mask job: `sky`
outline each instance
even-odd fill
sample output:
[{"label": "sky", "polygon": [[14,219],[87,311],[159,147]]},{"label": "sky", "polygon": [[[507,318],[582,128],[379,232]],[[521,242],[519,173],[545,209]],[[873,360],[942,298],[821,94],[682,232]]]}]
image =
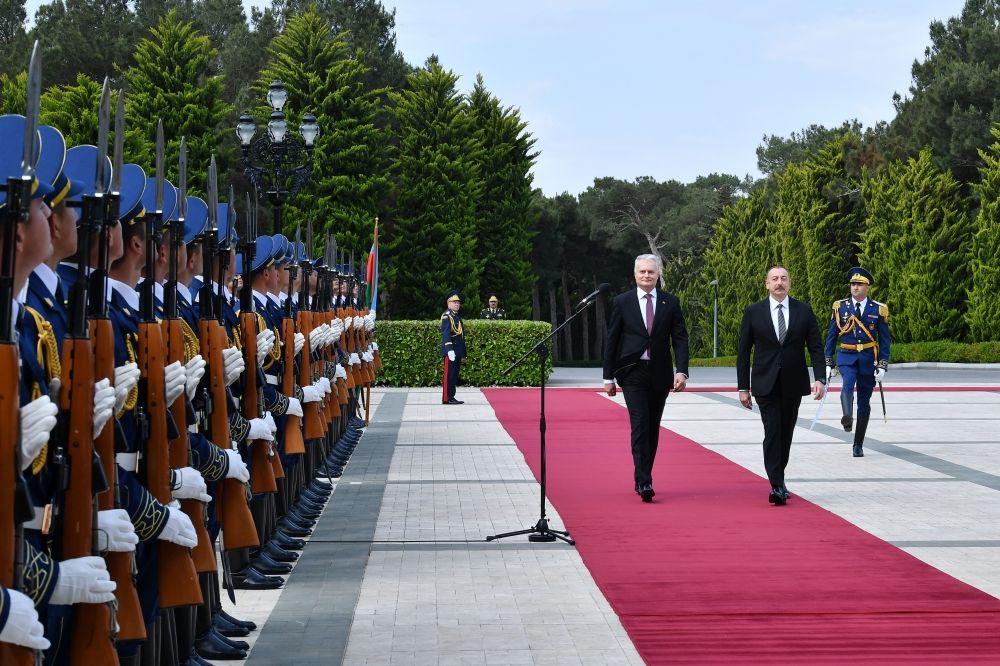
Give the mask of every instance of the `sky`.
[{"label": "sky", "polygon": [[[433,52],[444,67],[459,75],[459,91],[470,92],[478,73],[504,106],[517,107],[538,152],[533,184],[550,197],[563,192],[579,195],[600,176],[631,180],[642,176],[685,182],[714,172],[759,178],[755,151],[766,135],[787,136],[813,124],[835,127],[855,118],[866,126],[893,118],[892,93],[908,94],[911,65],[929,45],[929,24],[960,14],[964,0],[758,0],[754,2],[692,0],[381,0],[396,11],[397,46],[410,64],[421,65]],[[42,0],[27,0],[29,18]],[[245,6],[270,4],[268,0],[244,0]]]}]

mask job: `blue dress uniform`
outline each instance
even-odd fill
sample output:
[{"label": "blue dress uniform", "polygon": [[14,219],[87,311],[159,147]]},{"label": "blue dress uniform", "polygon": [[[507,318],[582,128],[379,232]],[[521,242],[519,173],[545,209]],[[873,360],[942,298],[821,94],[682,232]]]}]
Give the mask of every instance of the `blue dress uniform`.
[{"label": "blue dress uniform", "polygon": [[[457,311],[453,311],[449,308],[441,316],[441,341],[440,354],[444,361],[443,404],[463,404],[464,401],[460,401],[455,398],[456,389],[460,379],[460,373],[461,361],[466,355],[462,320]],[[459,292],[454,290],[448,293],[446,303],[454,302],[461,303],[461,298]],[[453,362],[449,357],[449,352],[454,352],[455,359]]]},{"label": "blue dress uniform", "polygon": [[[866,292],[862,301],[858,302],[854,296],[834,302],[826,338],[825,353],[827,367],[833,367],[835,362],[843,378],[841,397],[843,413],[841,422],[846,432],[852,429],[853,396],[857,390],[857,420],[855,431],[853,452],[855,457],[863,457],[862,447],[871,411],[870,403],[876,382],[875,375],[876,369],[886,370],[890,359],[889,311],[888,306],[868,298]],[[853,285],[874,285],[874,280],[869,271],[859,267],[848,270],[848,280]]]}]

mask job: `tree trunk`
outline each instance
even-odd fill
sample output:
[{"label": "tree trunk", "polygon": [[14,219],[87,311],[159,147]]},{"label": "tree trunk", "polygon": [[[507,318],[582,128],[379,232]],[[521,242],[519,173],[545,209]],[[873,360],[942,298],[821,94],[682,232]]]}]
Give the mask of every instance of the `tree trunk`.
[{"label": "tree trunk", "polygon": [[[550,320],[553,331],[558,327],[557,304],[555,290],[555,286],[548,282],[550,310]],[[556,361],[561,359],[560,353],[561,347],[559,343],[559,335],[552,337],[552,360]]]},{"label": "tree trunk", "polygon": [[[565,346],[564,349],[563,360],[573,361],[574,357],[574,349],[572,333],[572,324],[563,329]],[[572,312],[568,286],[568,277],[565,269],[563,269],[561,281],[562,285],[562,297],[565,315],[568,318]]]},{"label": "tree trunk", "polygon": [[590,347],[590,307],[587,307],[581,316],[582,333],[581,356],[582,360],[588,361],[592,359]]},{"label": "tree trunk", "polygon": [[531,295],[532,301],[532,321],[541,321],[540,293],[539,292],[538,282],[536,281],[532,286],[532,291]]}]

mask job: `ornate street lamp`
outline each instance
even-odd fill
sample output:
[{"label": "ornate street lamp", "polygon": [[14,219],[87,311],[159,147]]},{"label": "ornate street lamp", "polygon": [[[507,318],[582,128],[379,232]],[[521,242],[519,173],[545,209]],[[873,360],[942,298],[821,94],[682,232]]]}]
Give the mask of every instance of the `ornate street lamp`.
[{"label": "ornate street lamp", "polygon": [[268,199],[274,208],[274,233],[281,233],[283,205],[296,195],[311,175],[313,150],[321,129],[313,113],[306,113],[299,128],[299,136],[291,135],[283,108],[288,98],[287,91],[278,79],[270,84],[266,97],[272,111],[266,126],[266,135],[256,136],[257,128],[253,118],[247,111],[241,115],[235,129],[240,143],[245,176],[259,195]]}]

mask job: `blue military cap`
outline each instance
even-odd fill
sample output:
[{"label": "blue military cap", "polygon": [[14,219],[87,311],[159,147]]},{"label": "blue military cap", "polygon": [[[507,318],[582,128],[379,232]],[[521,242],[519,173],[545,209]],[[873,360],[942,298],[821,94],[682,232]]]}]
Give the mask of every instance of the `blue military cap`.
[{"label": "blue military cap", "polygon": [[276,234],[270,237],[272,244],[272,258],[275,264],[284,265],[287,261],[290,255],[289,249],[291,245],[286,237],[282,234]]},{"label": "blue military cap", "polygon": [[119,195],[119,219],[124,228],[132,225],[145,214],[145,210],[143,203],[143,198],[147,185],[147,179],[144,170],[137,164],[128,163],[123,165],[121,177]]},{"label": "blue military cap", "polygon": [[[163,189],[163,199],[162,206],[163,220],[171,220],[176,208],[178,194],[176,189],[169,181],[165,179]],[[156,178],[147,176],[144,191],[141,198],[142,204],[147,213],[153,213],[156,209]]]},{"label": "blue military cap", "polygon": [[[71,148],[66,151],[66,157],[63,171],[71,181],[79,181],[80,189],[75,194],[67,197],[69,201],[80,201],[83,196],[93,196],[95,192],[97,161],[97,146],[82,144]],[[107,191],[110,187],[112,176],[112,164],[110,158],[105,157],[105,163],[102,193]]]},{"label": "blue military cap", "polygon": [[270,267],[274,262],[274,243],[271,236],[264,235],[257,238],[255,242],[255,256],[250,271],[255,272]]},{"label": "blue military cap", "polygon": [[450,302],[455,301],[461,303],[462,299],[458,290],[450,290],[446,295],[446,302]]},{"label": "blue military cap", "polygon": [[208,224],[208,208],[207,204],[203,199],[193,196],[187,196],[187,208],[185,220],[184,239],[185,244],[189,244],[193,242],[206,231]]},{"label": "blue military cap", "polygon": [[69,178],[65,171],[66,153],[65,139],[62,134],[57,128],[47,125],[43,125],[38,129],[41,139],[41,152],[36,170],[36,174],[40,180],[51,183],[52,191],[43,197],[46,203],[50,208],[54,208],[67,199],[77,196],[83,190],[83,183]]},{"label": "blue military cap", "polygon": [[236,231],[236,217],[235,210],[226,202],[217,203],[217,223],[218,227],[217,234],[218,241],[221,246],[226,244],[226,231],[229,230],[229,239],[230,246],[234,246],[239,241],[239,237]]},{"label": "blue military cap", "polygon": [[[21,115],[10,114],[0,116],[0,177],[5,183],[9,178],[20,177],[22,172],[21,165],[22,161],[26,118]],[[55,173],[44,177],[40,174],[36,173],[32,188],[32,199],[40,198],[52,192],[51,181],[46,181],[45,177],[54,177]],[[35,165],[39,161],[41,142],[40,134],[37,134],[36,151],[34,158]],[[0,205],[5,204],[7,195],[4,190],[0,195]]]},{"label": "blue military cap", "polygon": [[848,272],[848,283],[858,283],[870,285],[874,285],[874,279],[870,272],[860,267],[852,267]]}]

